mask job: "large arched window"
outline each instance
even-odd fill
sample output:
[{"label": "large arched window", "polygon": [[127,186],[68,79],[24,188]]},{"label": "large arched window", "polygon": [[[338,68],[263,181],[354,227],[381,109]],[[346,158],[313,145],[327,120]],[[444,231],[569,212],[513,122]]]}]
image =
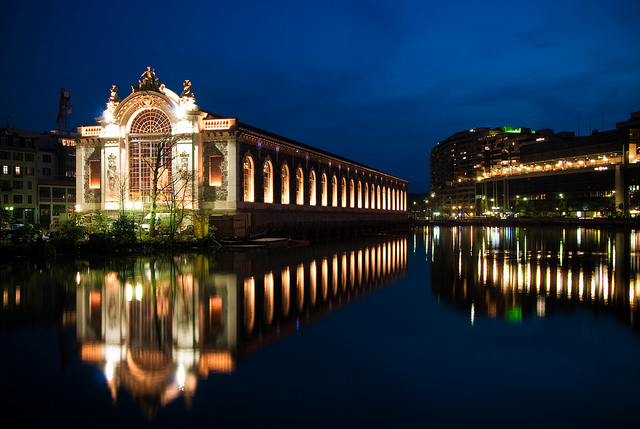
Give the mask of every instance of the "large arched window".
[{"label": "large arched window", "polygon": [[353,179],[350,179],[349,188],[349,204],[350,208],[354,208],[355,206],[355,185]]},{"label": "large arched window", "polygon": [[357,186],[357,206],[358,208],[362,208],[362,183],[359,179]]},{"label": "large arched window", "polygon": [[243,200],[246,202],[254,202],[254,165],[253,160],[251,156],[246,156],[243,163],[244,192]]},{"label": "large arched window", "polygon": [[299,205],[303,205],[304,203],[304,175],[302,169],[303,168],[298,167],[296,171],[296,204]]},{"label": "large arched window", "polygon": [[373,183],[371,186],[371,209],[376,209],[376,205],[375,190],[375,186]]},{"label": "large arched window", "polygon": [[309,177],[309,203],[312,207],[316,205],[316,175],[315,171],[311,170]]},{"label": "large arched window", "polygon": [[332,175],[332,205],[333,207],[337,207],[338,203],[338,191],[337,178],[334,173],[334,175]]},{"label": "large arched window", "polygon": [[326,173],[323,172],[321,178],[321,205],[323,206],[327,206],[328,204],[328,188],[327,177]]},{"label": "large arched window", "polygon": [[382,189],[382,193],[381,197],[382,207],[383,210],[386,210],[387,206],[387,195],[386,186],[383,186]]},{"label": "large arched window", "polygon": [[286,164],[282,166],[281,177],[281,204],[289,204],[290,200],[289,193],[289,170]]},{"label": "large arched window", "polygon": [[153,186],[153,171],[151,165],[159,166],[157,170],[161,182],[169,182],[171,178],[171,141],[172,128],[168,116],[160,109],[152,108],[141,111],[133,120],[129,130],[129,191],[131,200],[149,202]]},{"label": "large arched window", "polygon": [[346,207],[347,205],[347,189],[346,180],[343,176],[341,182],[341,203],[342,207]]},{"label": "large arched window", "polygon": [[367,209],[369,208],[369,189],[368,184],[369,183],[365,182],[364,195],[364,208]]},{"label": "large arched window", "polygon": [[381,189],[379,184],[377,187],[377,197],[376,199],[377,203],[376,207],[377,209],[381,209],[382,208],[381,201]]},{"label": "large arched window", "polygon": [[264,164],[263,171],[264,193],[264,203],[273,203],[273,170],[271,161],[267,160]]}]

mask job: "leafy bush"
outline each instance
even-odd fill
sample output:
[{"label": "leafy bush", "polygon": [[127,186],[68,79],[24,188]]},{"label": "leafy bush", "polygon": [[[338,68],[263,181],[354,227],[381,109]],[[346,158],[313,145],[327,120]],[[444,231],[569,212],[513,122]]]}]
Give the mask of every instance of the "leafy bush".
[{"label": "leafy bush", "polygon": [[120,243],[125,244],[132,243],[136,241],[136,228],[134,218],[121,213],[118,217],[113,223],[111,227],[111,233],[115,240]]}]

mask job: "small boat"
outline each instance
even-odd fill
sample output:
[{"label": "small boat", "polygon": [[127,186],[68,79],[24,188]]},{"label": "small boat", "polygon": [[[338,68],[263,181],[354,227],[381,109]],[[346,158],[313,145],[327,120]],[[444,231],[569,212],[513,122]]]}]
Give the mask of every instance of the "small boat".
[{"label": "small boat", "polygon": [[250,240],[250,243],[255,244],[261,245],[267,247],[281,247],[288,246],[289,242],[289,238],[258,238]]},{"label": "small boat", "polygon": [[288,244],[289,247],[292,247],[305,246],[310,244],[310,241],[308,240],[293,239],[289,239]]},{"label": "small boat", "polygon": [[219,241],[223,246],[238,247],[292,247],[303,246],[311,243],[307,240],[302,240],[286,238],[269,238],[266,237],[262,238],[253,238],[231,239],[220,239]]}]

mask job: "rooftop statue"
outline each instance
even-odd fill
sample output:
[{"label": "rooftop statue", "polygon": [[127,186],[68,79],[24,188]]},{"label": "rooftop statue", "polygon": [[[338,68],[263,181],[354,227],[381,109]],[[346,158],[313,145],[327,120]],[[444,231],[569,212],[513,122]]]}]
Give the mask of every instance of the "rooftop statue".
[{"label": "rooftop statue", "polygon": [[109,100],[109,102],[115,103],[119,103],[121,101],[120,98],[117,93],[118,91],[118,89],[116,85],[114,83],[111,88],[111,94]]},{"label": "rooftop statue", "polygon": [[139,80],[138,85],[132,85],[133,92],[142,91],[160,91],[162,85],[160,83],[158,79],[155,74],[155,71],[151,67],[147,66],[147,70],[139,77],[143,80]]},{"label": "rooftop statue", "polygon": [[195,97],[191,90],[191,84],[190,80],[187,79],[183,84],[184,88],[180,96],[181,97],[189,97],[193,98]]}]

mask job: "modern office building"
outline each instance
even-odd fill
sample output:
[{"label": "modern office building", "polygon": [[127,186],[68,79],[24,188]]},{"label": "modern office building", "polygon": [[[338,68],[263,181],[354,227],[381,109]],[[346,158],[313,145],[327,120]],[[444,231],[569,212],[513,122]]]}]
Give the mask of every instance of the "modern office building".
[{"label": "modern office building", "polygon": [[493,129],[485,128],[478,128],[459,132],[438,143],[431,152],[430,163],[431,185],[431,200],[437,211],[445,215],[460,216],[474,216],[480,209],[476,196],[476,187],[478,176],[488,174],[495,169],[509,168],[517,163],[519,159],[520,144],[535,139],[535,134],[530,129],[524,128],[514,129],[507,126]]},{"label": "modern office building", "polygon": [[[460,206],[473,206],[473,210],[463,210],[466,215],[510,215],[595,217],[616,215],[635,216],[640,210],[640,167],[637,150],[640,133],[640,112],[635,112],[628,121],[618,123],[615,130],[596,132],[589,136],[576,137],[573,133],[566,132],[555,134],[550,130],[531,131],[523,129],[516,133],[501,133],[497,130],[480,129],[459,133],[438,144],[431,154],[431,185],[441,212],[458,216]],[[447,162],[458,168],[442,172]],[[474,160],[473,165],[463,163],[470,154]],[[474,187],[474,202],[471,201],[470,187]]]},{"label": "modern office building", "polygon": [[636,215],[640,207],[638,199],[640,187],[640,167],[637,154],[638,137],[640,130],[640,112],[632,114],[629,121],[618,123],[615,130],[596,132],[589,136],[575,137],[572,132],[541,136],[520,146],[520,161],[509,168],[495,168],[489,173],[479,174],[476,189],[478,202],[493,201],[494,213],[516,213],[530,215],[552,215],[580,217],[621,216]]},{"label": "modern office building", "polygon": [[115,213],[122,209],[146,213],[154,199],[152,195],[157,191],[156,201],[165,211],[179,203],[181,208],[212,217],[213,223],[226,217],[234,225],[226,235],[240,236],[294,228],[321,228],[333,225],[371,225],[404,222],[407,218],[407,182],[361,164],[241,122],[237,118],[221,116],[204,110],[196,105],[190,81],[185,81],[180,95],[162,85],[151,68],[147,68],[129,96],[121,101],[115,84],[98,125],[78,128],[76,185],[78,209],[84,211],[97,210]]}]

